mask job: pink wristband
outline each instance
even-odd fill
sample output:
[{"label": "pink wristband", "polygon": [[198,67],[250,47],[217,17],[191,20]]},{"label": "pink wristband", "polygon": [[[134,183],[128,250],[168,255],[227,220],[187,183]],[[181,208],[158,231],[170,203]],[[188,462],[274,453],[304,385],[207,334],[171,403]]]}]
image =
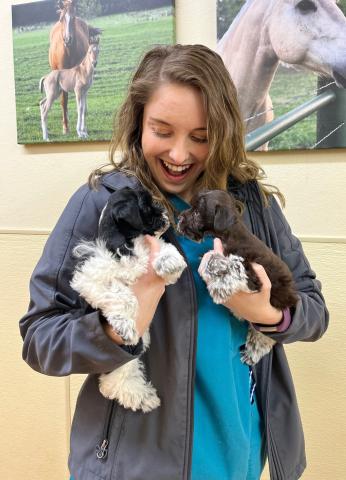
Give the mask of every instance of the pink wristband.
[{"label": "pink wristband", "polygon": [[276,332],[280,333],[286,331],[290,325],[292,320],[290,311],[289,306],[282,311],[283,317],[282,315],[282,319],[278,324],[274,325],[253,324],[256,330],[257,330],[264,333],[272,333]]}]

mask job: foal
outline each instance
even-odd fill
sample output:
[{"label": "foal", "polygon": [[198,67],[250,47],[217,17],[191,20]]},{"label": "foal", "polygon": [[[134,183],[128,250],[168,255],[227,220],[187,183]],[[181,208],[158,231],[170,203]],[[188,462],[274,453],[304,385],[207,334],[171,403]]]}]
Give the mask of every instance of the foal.
[{"label": "foal", "polygon": [[69,92],[74,91],[76,98],[78,116],[76,129],[78,137],[82,139],[88,136],[85,123],[86,105],[86,99],[88,91],[92,84],[94,71],[97,64],[97,60],[99,52],[98,42],[89,45],[86,55],[80,64],[70,69],[53,70],[48,75],[41,78],[39,85],[40,90],[42,93],[44,88],[46,96],[40,102],[41,121],[43,140],[48,141],[47,119],[48,113],[52,105],[62,92]]}]

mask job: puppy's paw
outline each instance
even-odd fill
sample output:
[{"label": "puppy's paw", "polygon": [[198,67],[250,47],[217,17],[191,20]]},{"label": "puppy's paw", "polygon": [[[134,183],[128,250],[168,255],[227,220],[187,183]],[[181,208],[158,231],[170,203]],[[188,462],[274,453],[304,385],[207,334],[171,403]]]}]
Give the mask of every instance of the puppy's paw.
[{"label": "puppy's paw", "polygon": [[222,277],[215,279],[209,279],[207,284],[207,288],[215,304],[222,304],[226,302],[233,292],[229,282],[227,282],[227,276]]},{"label": "puppy's paw", "polygon": [[146,392],[140,397],[134,398],[132,397],[130,404],[127,408],[131,408],[133,411],[142,410],[145,414],[159,407],[161,402],[158,396],[155,388],[149,382],[147,385]]},{"label": "puppy's paw", "polygon": [[241,362],[250,366],[254,366],[260,360],[257,357],[252,355],[252,352],[247,351],[246,347],[240,354]]},{"label": "puppy's paw", "polygon": [[113,329],[124,341],[124,345],[136,345],[139,341],[140,337],[137,331],[135,322],[119,315],[114,315],[116,316],[106,317],[108,322],[109,322]]},{"label": "puppy's paw", "polygon": [[153,267],[155,271],[158,275],[164,279],[167,285],[175,283],[180,277],[187,265],[183,257],[174,246],[167,244],[156,257],[153,262]]},{"label": "puppy's paw", "polygon": [[231,264],[229,258],[221,254],[217,253],[212,253],[209,257],[204,268],[201,273],[203,279],[204,277],[208,278],[213,279],[221,278],[230,273],[231,269]]},{"label": "puppy's paw", "polygon": [[269,353],[273,346],[276,342],[269,337],[254,329],[253,327],[249,326],[249,330],[245,347],[243,352],[241,352],[241,361],[246,364],[252,366],[258,363],[265,355]]},{"label": "puppy's paw", "polygon": [[155,389],[150,382],[141,382],[137,383],[130,380],[120,383],[114,383],[112,376],[113,372],[109,374],[104,374],[100,376],[99,389],[104,397],[115,400],[125,408],[130,409],[133,411],[137,411],[141,410],[145,413],[149,412],[159,407],[161,402]]},{"label": "puppy's paw", "polygon": [[199,272],[204,281],[206,282],[208,290],[214,302],[218,304],[224,303],[230,296],[233,292],[231,283],[229,277],[231,270],[231,264],[228,258],[218,253],[211,253],[205,262],[200,264]]}]

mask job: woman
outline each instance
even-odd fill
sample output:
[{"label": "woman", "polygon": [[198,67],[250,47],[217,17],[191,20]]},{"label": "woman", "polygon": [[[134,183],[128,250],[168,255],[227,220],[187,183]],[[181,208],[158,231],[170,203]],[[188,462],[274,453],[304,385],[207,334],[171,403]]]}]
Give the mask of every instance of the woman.
[{"label": "woman", "polygon": [[[156,47],[146,54],[132,80],[127,97],[118,114],[111,147],[112,172],[95,171],[91,177],[89,186],[83,186],[71,199],[49,239],[31,280],[31,301],[28,313],[21,321],[21,332],[24,339],[23,358],[36,370],[49,375],[89,374],[79,395],[71,433],[70,473],[75,480],[113,479],[122,480],[203,480],[258,480],[267,454],[272,479],[290,480],[299,478],[305,467],[304,439],[292,381],[282,344],[298,340],[315,341],[327,328],[328,316],[320,288],[298,241],[293,235],[274,198],[260,182],[262,174],[256,163],[246,158],[243,140],[243,130],[233,84],[219,56],[205,46],[176,46]],[[296,307],[284,315],[270,305],[270,282],[263,267],[254,265],[264,287],[256,294],[237,293],[223,305],[214,305],[198,273],[198,267],[205,254],[212,249],[221,250],[220,241],[207,238],[201,245],[180,237],[170,228],[164,237],[184,253],[189,265],[179,281],[165,290],[163,282],[151,268],[133,287],[141,309],[137,325],[141,333],[151,324],[151,346],[145,357],[146,369],[161,398],[161,407],[147,414],[126,410],[101,396],[98,389],[98,374],[112,370],[141,354],[141,342],[133,348],[122,345],[122,340],[103,319],[102,314],[83,303],[69,285],[75,262],[71,252],[78,240],[96,238],[100,213],[112,191],[126,184],[135,188],[138,180],[169,210],[172,221],[177,212],[187,207],[193,194],[203,188],[229,189],[243,205],[243,219],[250,229],[287,263],[293,273],[300,299]],[[251,372],[240,360],[239,349],[246,339],[247,323],[238,321],[234,314],[255,324],[278,342]],[[154,256],[158,247],[154,238],[146,237]],[[114,159],[117,148],[122,150],[122,161],[117,165]]]}]

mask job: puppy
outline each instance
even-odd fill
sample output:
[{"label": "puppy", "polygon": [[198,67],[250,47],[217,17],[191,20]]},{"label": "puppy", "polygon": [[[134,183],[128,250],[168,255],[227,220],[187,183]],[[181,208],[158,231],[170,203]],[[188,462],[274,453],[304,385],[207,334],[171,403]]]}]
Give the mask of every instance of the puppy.
[{"label": "puppy", "polygon": [[[213,254],[209,257],[202,275],[207,284],[209,292],[215,303],[223,303],[233,294],[239,291],[250,292],[260,291],[261,283],[251,265],[252,261],[263,266],[271,282],[271,291],[270,302],[276,308],[282,310],[296,305],[298,298],[291,273],[286,264],[278,257],[261,241],[248,230],[242,220],[233,197],[225,191],[215,190],[211,191],[205,191],[194,196],[191,202],[191,208],[180,215],[178,222],[178,232],[196,241],[201,241],[206,234],[221,238],[225,255]],[[243,362],[253,366],[270,350],[276,341],[256,330],[250,322],[246,345],[241,357]]]},{"label": "puppy", "polygon": [[[147,271],[149,260],[149,249],[144,238],[145,234],[154,235],[160,240],[160,250],[152,265],[157,274],[165,280],[166,285],[175,283],[187,265],[176,248],[159,238],[170,225],[164,208],[153,201],[151,195],[142,187],[135,190],[126,187],[113,192],[100,216],[98,238],[91,242],[82,242],[74,248],[74,254],[79,260],[72,277],[71,285],[94,309],[99,309],[117,334],[123,339],[125,345],[136,345],[141,339],[136,327],[136,320],[138,313],[138,302],[130,287]],[[126,408],[148,412],[161,405],[154,386],[145,379],[144,366],[140,359],[135,359],[113,371],[100,376],[100,391],[105,397],[116,400]],[[149,347],[150,337],[148,329],[142,337],[144,350]]]}]

